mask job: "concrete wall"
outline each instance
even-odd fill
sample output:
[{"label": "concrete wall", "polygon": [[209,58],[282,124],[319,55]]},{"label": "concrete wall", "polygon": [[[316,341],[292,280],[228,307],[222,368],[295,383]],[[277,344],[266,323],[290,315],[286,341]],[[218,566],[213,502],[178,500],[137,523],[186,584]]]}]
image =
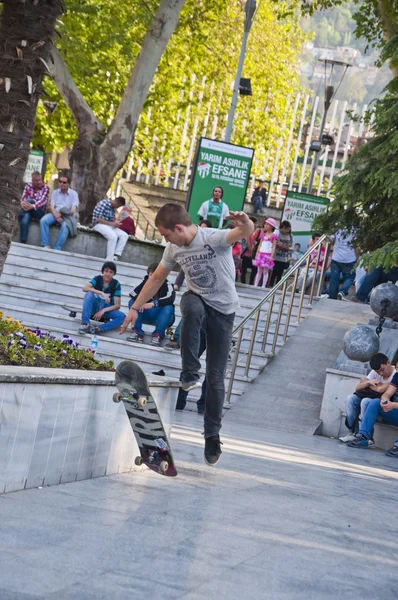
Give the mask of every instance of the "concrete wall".
[{"label": "concrete wall", "polygon": [[[139,452],[123,403],[115,404],[111,398],[116,389],[114,385],[114,373],[89,371],[0,366],[0,493],[85,479],[129,471],[135,468],[134,461]],[[179,386],[178,381],[149,375],[149,383],[166,429],[170,432]]]},{"label": "concrete wall", "polygon": [[[360,375],[353,373],[344,372],[333,369],[327,369],[325,385],[320,415],[322,422],[321,434],[325,436],[337,438],[348,433],[344,423],[345,419],[343,412],[345,415],[346,408],[345,403],[347,396],[353,393],[360,379]],[[376,446],[385,450],[392,447],[398,435],[398,428],[384,424],[376,423],[375,426],[374,438]]]},{"label": "concrete wall", "polygon": [[[64,248],[65,251],[86,255],[106,258],[106,241],[104,237],[92,230],[88,231],[80,230],[76,238],[68,238]],[[135,239],[128,241],[122,256],[123,261],[146,266],[153,262],[159,262],[162,256],[164,249],[163,245],[153,242],[145,242]],[[40,246],[40,228],[38,222],[32,222],[29,229],[28,244]],[[54,246],[58,235],[59,229],[56,227],[51,227],[50,232],[50,241],[52,246]],[[19,231],[14,240],[19,242]]]}]

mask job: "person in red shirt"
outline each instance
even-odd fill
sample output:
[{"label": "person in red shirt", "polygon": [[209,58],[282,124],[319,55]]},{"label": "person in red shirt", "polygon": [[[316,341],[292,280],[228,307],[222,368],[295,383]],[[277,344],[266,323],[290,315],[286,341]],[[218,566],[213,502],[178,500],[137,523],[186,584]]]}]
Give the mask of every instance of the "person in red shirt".
[{"label": "person in red shirt", "polygon": [[33,219],[39,221],[45,214],[47,207],[49,195],[49,187],[43,182],[41,173],[37,172],[32,172],[32,183],[25,186],[21,201],[21,209],[18,218],[20,225],[20,243],[26,243],[27,241],[30,222]]}]

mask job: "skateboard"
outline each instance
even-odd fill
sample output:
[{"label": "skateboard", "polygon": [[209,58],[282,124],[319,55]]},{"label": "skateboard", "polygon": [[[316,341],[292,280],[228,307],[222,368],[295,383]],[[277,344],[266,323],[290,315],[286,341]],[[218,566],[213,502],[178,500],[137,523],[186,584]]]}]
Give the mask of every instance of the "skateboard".
[{"label": "skateboard", "polygon": [[[82,313],[82,308],[77,308],[76,306],[72,306],[67,304],[63,304],[65,305],[62,305],[62,309],[68,312],[70,314],[68,316],[72,318],[76,318],[78,313]],[[100,321],[95,321],[94,319],[90,318],[90,322],[94,327],[96,324],[100,324]],[[101,319],[102,323],[107,321],[107,319]]]},{"label": "skateboard", "polygon": [[113,401],[117,403],[122,401],[140,450],[140,456],[136,457],[135,462],[137,466],[144,464],[152,470],[160,474],[173,477],[177,475],[168,439],[155,402],[150,391],[145,373],[135,362],[126,360],[121,362],[116,369],[115,382],[118,392],[113,395]]}]

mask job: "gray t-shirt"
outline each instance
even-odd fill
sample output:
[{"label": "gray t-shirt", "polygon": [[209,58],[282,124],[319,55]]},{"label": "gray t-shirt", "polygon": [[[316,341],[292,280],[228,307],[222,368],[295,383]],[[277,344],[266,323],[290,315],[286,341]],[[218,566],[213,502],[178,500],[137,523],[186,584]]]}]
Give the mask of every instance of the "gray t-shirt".
[{"label": "gray t-shirt", "polygon": [[[278,241],[275,253],[275,260],[277,261],[284,262],[288,263],[290,258],[290,250],[278,247]],[[279,233],[279,241],[284,244],[290,244],[290,248],[293,243],[293,238],[290,233],[286,234]]]},{"label": "gray t-shirt", "polygon": [[197,228],[196,234],[189,246],[179,247],[170,243],[166,247],[160,264],[166,269],[171,270],[177,262],[185,274],[188,289],[201,297],[206,304],[224,314],[233,314],[239,306],[239,300],[235,286],[235,267],[232,256],[232,245],[225,240],[230,230],[218,230],[210,228]]}]

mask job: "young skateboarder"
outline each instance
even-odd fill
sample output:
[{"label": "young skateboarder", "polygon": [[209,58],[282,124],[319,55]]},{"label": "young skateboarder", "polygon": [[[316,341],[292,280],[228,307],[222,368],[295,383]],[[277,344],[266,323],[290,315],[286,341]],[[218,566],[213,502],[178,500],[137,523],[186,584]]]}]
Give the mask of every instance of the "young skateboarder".
[{"label": "young skateboarder", "polygon": [[232,212],[229,217],[235,228],[231,230],[221,230],[201,228],[193,224],[191,218],[183,207],[171,203],[163,206],[156,216],[155,223],[160,233],[168,243],[159,266],[144,287],[132,306],[121,328],[121,333],[125,332],[130,322],[134,326],[139,310],[158,290],[177,262],[185,273],[188,290],[181,299],[181,311],[183,319],[181,334],[182,371],[181,376],[182,388],[188,392],[199,384],[199,369],[200,333],[203,327],[205,332],[207,349],[206,364],[206,375],[207,391],[204,421],[205,449],[204,454],[206,463],[216,465],[221,453],[219,434],[225,393],[224,377],[229,352],[235,312],[239,305],[239,301],[235,287],[235,268],[232,256],[232,247],[235,242],[250,235],[253,230],[253,224],[244,212]]}]

